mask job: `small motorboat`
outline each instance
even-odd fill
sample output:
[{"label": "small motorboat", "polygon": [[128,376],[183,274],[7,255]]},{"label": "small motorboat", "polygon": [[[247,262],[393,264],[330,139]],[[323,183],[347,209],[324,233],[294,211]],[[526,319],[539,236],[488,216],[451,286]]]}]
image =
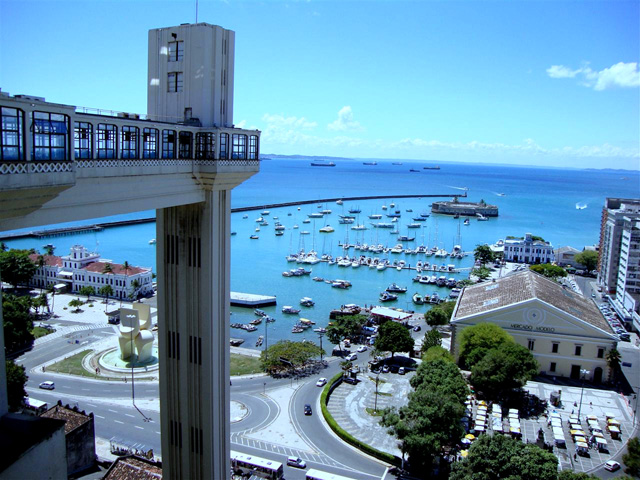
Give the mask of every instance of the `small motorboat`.
[{"label": "small motorboat", "polygon": [[252,239],[259,239],[259,236],[254,234],[255,235],[251,235],[250,238],[250,239],[254,240]]},{"label": "small motorboat", "polygon": [[382,292],[379,298],[380,301],[383,302],[394,301],[398,299],[397,295],[395,295],[386,291]]},{"label": "small motorboat", "polygon": [[388,292],[404,293],[407,291],[407,287],[403,287],[399,286],[395,283],[393,283],[385,290]]},{"label": "small motorboat", "polygon": [[313,307],[315,304],[315,302],[309,297],[304,297],[300,300],[300,304],[303,306],[308,307]]},{"label": "small motorboat", "polygon": [[282,309],[282,313],[287,314],[296,314],[300,313],[300,309],[296,309],[291,306],[283,306]]},{"label": "small motorboat", "polygon": [[154,238],[148,241],[150,242],[147,242],[151,245],[156,244],[156,239]]},{"label": "small motorboat", "polygon": [[422,305],[425,303],[424,300],[424,299],[420,294],[416,293],[412,296],[412,300],[414,304],[418,305]]}]

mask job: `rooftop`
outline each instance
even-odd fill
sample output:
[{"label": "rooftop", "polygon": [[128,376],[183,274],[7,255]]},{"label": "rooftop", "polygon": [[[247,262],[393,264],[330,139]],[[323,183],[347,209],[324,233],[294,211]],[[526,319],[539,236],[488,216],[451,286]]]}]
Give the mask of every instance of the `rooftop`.
[{"label": "rooftop", "polygon": [[56,419],[61,420],[65,422],[65,435],[79,427],[92,420],[93,416],[92,414],[87,414],[83,411],[79,411],[76,407],[72,408],[68,406],[70,405],[62,406],[60,402],[59,404],[54,406],[42,414],[41,417]]},{"label": "rooftop", "polygon": [[491,281],[464,288],[454,311],[454,318],[458,319],[487,312],[511,305],[535,299],[557,308],[574,317],[584,321],[609,334],[614,334],[610,326],[593,301],[558,284],[530,270],[517,273]]},{"label": "rooftop", "polygon": [[117,459],[109,469],[103,479],[108,480],[156,480],[162,478],[162,468],[155,463],[141,457],[133,456],[126,456]]}]

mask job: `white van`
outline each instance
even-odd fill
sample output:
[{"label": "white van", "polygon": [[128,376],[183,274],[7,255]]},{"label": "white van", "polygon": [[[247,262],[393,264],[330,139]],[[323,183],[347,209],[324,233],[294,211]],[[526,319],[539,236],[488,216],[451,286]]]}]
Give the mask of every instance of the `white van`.
[{"label": "white van", "polygon": [[27,397],[23,397],[23,412],[28,413],[35,415],[40,415],[45,412],[48,408],[47,402],[41,401],[33,398]]}]

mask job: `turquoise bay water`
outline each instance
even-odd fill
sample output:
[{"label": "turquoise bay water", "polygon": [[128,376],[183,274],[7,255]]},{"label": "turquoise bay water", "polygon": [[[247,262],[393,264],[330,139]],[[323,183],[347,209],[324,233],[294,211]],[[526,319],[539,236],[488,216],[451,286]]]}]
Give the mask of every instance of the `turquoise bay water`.
[{"label": "turquoise bay water", "polygon": [[[277,296],[278,306],[264,309],[278,321],[269,325],[268,342],[283,338],[316,339],[316,333],[291,334],[290,329],[299,317],[280,313],[283,304],[303,309],[299,316],[313,320],[322,327],[327,324],[329,311],[345,303],[378,304],[378,296],[392,281],[408,288],[408,292],[387,305],[426,311],[428,307],[412,306],[411,295],[415,292],[448,294],[448,290],[411,282],[416,271],[388,269],[382,272],[364,267],[354,269],[321,263],[311,266],[312,275],[300,277],[283,277],[282,272],[301,265],[285,261],[286,255],[302,247],[335,256],[344,254],[338,244],[348,239],[350,243],[380,243],[391,247],[398,242],[388,229],[372,229],[370,222],[389,221],[381,207],[394,201],[402,215],[398,222],[400,233],[416,237],[416,241],[404,244],[412,248],[420,244],[450,249],[459,242],[465,251],[472,251],[478,243],[492,243],[509,235],[521,236],[528,232],[541,236],[556,247],[570,245],[580,249],[598,243],[601,212],[605,197],[637,197],[640,193],[640,176],[638,172],[588,171],[459,164],[441,164],[441,170],[422,170],[423,162],[402,161],[403,165],[393,165],[391,160],[368,166],[359,161],[336,160],[337,167],[311,167],[308,160],[263,160],[260,172],[232,192],[233,208],[332,197],[388,195],[389,199],[325,204],[321,208],[333,210],[331,214],[307,224],[302,223],[308,214],[320,211],[319,204],[270,209],[269,224],[255,232],[260,211],[232,214],[232,228],[237,234],[231,238],[231,288],[235,291]],[[5,242],[12,248],[41,248],[46,243],[55,244],[57,255],[66,255],[73,244],[82,244],[116,262],[155,267],[155,247],[147,242],[156,236],[154,222],[130,226],[109,228],[102,231],[41,239],[21,239]],[[472,218],[468,227],[452,217],[430,216],[420,229],[406,229],[412,218],[429,209],[432,198],[393,199],[394,194],[460,194],[465,187],[470,201],[485,201],[499,206],[500,216],[481,223]],[[419,260],[469,267],[472,263],[472,255],[460,260],[412,255],[379,254],[393,261],[403,259],[412,266]],[[350,229],[351,225],[338,225],[338,216],[356,206],[362,210],[356,223],[365,223],[369,229],[358,233]],[[336,289],[325,283],[311,281],[314,276],[352,281],[353,287],[348,290]],[[245,346],[252,346],[265,329],[264,324],[251,334],[234,328],[231,337],[246,338]],[[246,323],[254,317],[251,310],[232,308],[231,322]],[[274,236],[274,219],[276,215],[286,228],[282,237]],[[299,307],[299,299],[305,296],[313,297],[317,305],[311,308]],[[116,219],[152,216],[153,211],[110,217]],[[326,234],[317,231],[327,223],[336,231]],[[368,220],[368,214],[383,214],[382,220]],[[259,235],[258,241],[248,238],[255,233]],[[464,279],[466,272],[452,276]]]}]

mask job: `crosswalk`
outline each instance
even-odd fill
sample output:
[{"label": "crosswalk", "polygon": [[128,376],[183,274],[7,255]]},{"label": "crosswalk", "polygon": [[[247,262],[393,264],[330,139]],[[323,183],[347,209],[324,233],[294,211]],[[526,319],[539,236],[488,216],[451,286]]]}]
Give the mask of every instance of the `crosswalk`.
[{"label": "crosswalk", "polygon": [[56,331],[45,336],[40,337],[33,342],[35,346],[44,344],[63,336],[67,337],[71,341],[79,340],[75,334],[82,332],[101,329],[110,325],[107,323],[100,323],[98,324],[77,325],[71,326],[56,326]]},{"label": "crosswalk", "polygon": [[335,467],[343,467],[341,465],[325,455],[312,452],[305,450],[293,448],[261,440],[253,439],[245,436],[245,432],[237,432],[231,434],[231,444],[240,445],[264,451],[286,456],[294,456],[299,457],[308,462],[312,462],[323,465]]}]

